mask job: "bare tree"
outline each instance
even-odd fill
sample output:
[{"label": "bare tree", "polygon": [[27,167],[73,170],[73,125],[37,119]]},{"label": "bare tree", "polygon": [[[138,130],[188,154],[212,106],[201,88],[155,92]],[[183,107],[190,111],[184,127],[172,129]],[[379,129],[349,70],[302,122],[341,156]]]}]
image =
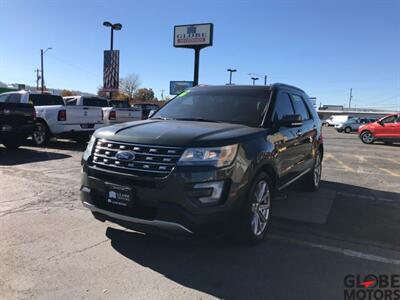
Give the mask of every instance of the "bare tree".
[{"label": "bare tree", "polygon": [[132,73],[130,74],[129,74],[125,77],[120,79],[120,88],[121,92],[127,95],[129,99],[132,99],[137,89],[140,85],[139,75]]}]

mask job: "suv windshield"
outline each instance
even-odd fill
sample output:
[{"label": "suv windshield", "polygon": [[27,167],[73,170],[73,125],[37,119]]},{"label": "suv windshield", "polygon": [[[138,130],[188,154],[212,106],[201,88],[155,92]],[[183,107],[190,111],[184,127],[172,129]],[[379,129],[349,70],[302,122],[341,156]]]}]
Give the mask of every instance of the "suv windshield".
[{"label": "suv windshield", "polygon": [[61,96],[52,95],[42,94],[31,94],[29,97],[30,101],[32,102],[34,106],[42,106],[59,105],[63,105],[64,107],[64,102]]},{"label": "suv windshield", "polygon": [[157,112],[152,118],[159,118],[183,120],[208,121],[233,123],[237,123],[249,126],[256,127],[260,126],[264,110],[269,99],[269,90],[245,88],[247,89],[229,88],[214,89],[200,88],[199,89],[189,90],[177,96]]}]

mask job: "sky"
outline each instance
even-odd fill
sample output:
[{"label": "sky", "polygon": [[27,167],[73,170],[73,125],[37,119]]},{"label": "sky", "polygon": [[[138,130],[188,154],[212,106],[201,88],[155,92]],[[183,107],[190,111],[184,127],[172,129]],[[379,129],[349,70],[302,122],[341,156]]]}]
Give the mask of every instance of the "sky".
[{"label": "sky", "polygon": [[141,87],[152,88],[159,98],[162,89],[168,95],[170,80],[193,80],[194,50],[173,47],[173,25],[210,22],[214,24],[214,46],[202,49],[200,59],[200,84],[226,84],[229,79],[227,68],[234,68],[238,70],[232,77],[235,84],[251,84],[249,73],[267,74],[269,83],[280,82],[296,85],[317,98],[317,103],[328,104],[348,105],[350,87],[353,91],[352,106],[381,108],[389,110],[400,110],[400,1],[380,0],[376,1],[364,0],[311,0],[243,1],[202,0],[168,1],[70,0],[0,0],[0,82],[36,84],[35,68],[40,68],[40,48],[53,47],[45,55],[45,78],[47,87],[72,89],[95,93],[102,84],[103,51],[109,48],[110,30],[102,26],[103,21],[120,22],[124,27],[114,35],[114,49],[120,49],[120,77],[133,73],[140,75]]}]

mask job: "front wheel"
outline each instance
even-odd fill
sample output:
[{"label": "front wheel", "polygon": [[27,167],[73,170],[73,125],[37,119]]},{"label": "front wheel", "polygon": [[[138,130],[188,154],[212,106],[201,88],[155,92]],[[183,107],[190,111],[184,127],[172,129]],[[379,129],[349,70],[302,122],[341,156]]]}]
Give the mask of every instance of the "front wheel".
[{"label": "front wheel", "polygon": [[362,142],[366,144],[372,144],[374,142],[374,138],[371,132],[369,131],[365,131],[361,133],[360,137]]},{"label": "front wheel", "polygon": [[272,193],[272,187],[270,178],[266,173],[262,172],[253,180],[253,182],[249,192],[248,198],[243,211],[235,233],[235,238],[241,242],[257,242],[263,239],[269,226],[270,220],[270,209]]}]

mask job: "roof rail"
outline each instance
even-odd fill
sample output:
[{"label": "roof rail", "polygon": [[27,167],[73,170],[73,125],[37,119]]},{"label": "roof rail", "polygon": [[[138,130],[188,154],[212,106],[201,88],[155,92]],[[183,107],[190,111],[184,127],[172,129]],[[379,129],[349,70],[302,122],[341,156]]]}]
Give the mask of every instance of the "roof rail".
[{"label": "roof rail", "polygon": [[290,85],[282,83],[275,83],[270,86],[275,87],[286,87],[295,89],[300,91],[304,93],[305,93],[305,91],[297,87]]}]

